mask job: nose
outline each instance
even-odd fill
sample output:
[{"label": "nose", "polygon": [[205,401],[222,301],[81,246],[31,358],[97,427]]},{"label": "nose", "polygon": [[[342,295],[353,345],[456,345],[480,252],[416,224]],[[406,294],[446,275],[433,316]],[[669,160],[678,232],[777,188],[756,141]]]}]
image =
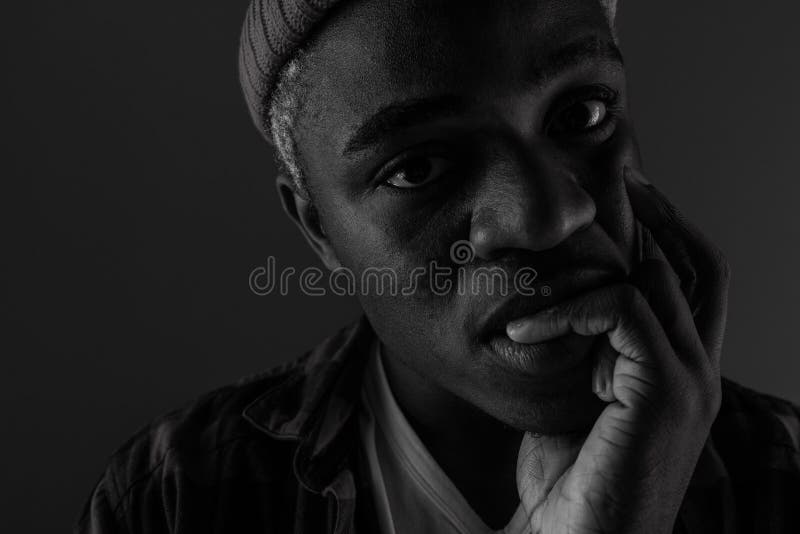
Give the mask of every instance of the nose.
[{"label": "nose", "polygon": [[590,225],[596,217],[596,206],[593,199],[580,184],[575,174],[560,165],[539,165],[530,165],[530,171],[519,166],[497,170],[485,179],[476,195],[471,222],[470,239],[479,258],[490,259],[501,255],[509,249],[523,249],[533,251],[542,251],[555,247],[573,234]]}]

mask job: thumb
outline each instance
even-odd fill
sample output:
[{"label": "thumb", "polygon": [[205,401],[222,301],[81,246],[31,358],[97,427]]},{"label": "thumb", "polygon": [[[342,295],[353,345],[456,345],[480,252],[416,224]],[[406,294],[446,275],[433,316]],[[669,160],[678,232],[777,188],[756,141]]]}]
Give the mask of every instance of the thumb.
[{"label": "thumb", "polygon": [[583,440],[580,436],[565,435],[547,436],[526,432],[524,436],[519,450],[516,473],[517,487],[521,502],[527,515],[532,523],[537,520],[536,516],[540,514],[542,506],[553,487],[575,461]]}]

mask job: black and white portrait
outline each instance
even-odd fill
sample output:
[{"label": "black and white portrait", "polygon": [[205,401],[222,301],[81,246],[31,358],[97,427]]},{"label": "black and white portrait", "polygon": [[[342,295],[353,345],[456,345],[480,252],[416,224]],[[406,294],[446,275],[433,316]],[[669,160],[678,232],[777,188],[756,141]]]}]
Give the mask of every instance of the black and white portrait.
[{"label": "black and white portrait", "polygon": [[789,2],[659,3],[607,0],[246,0],[230,2],[30,4],[4,17],[4,245],[3,257],[5,462],[7,532],[72,530],[77,534],[671,534],[790,534],[800,532],[800,363],[794,336],[800,299],[800,185],[795,154],[800,118],[799,8]]}]

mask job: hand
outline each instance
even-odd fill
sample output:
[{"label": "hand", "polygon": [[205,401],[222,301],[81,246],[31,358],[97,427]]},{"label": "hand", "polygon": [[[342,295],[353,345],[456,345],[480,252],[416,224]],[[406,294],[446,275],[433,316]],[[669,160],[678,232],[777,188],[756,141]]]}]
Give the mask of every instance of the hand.
[{"label": "hand", "polygon": [[727,266],[718,250],[680,215],[663,195],[645,182],[638,172],[626,168],[626,185],[636,218],[648,228],[669,262],[646,259],[631,276],[631,283],[601,288],[509,325],[507,334],[518,343],[538,343],[574,332],[585,336],[605,335],[608,343],[595,368],[595,393],[608,403],[587,437],[525,435],[518,458],[517,479],[519,492],[534,534],[627,533],[655,534],[672,532],[677,513],[720,403],[719,362],[726,317],[728,276]]}]

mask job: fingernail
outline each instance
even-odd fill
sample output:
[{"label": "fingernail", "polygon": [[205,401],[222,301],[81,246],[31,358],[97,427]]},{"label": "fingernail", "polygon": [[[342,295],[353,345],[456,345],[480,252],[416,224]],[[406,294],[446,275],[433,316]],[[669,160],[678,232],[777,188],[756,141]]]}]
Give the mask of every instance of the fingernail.
[{"label": "fingernail", "polygon": [[508,337],[515,341],[516,341],[519,336],[524,325],[524,321],[512,321],[507,324],[506,329],[506,333]]},{"label": "fingernail", "polygon": [[602,352],[599,356],[593,374],[593,379],[592,386],[594,394],[598,396],[603,402],[613,402],[615,398],[613,391],[613,385],[614,369],[616,362],[616,355],[609,352]]},{"label": "fingernail", "polygon": [[593,393],[598,395],[604,390],[605,386],[603,378],[600,370],[598,367],[593,374]]},{"label": "fingernail", "polygon": [[630,166],[625,166],[625,175],[634,181],[642,185],[649,186],[651,184],[640,171]]}]

